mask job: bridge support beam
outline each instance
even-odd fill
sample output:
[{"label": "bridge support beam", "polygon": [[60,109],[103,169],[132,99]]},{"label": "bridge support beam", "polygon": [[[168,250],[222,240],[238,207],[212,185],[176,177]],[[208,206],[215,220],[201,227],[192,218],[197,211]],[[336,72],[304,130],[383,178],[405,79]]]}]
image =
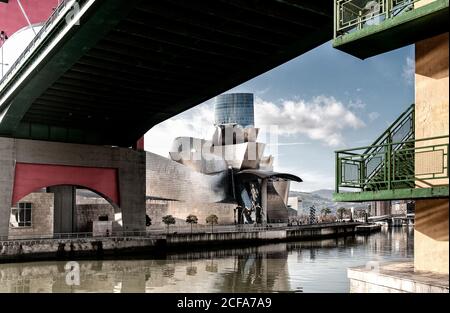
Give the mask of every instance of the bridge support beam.
[{"label": "bridge support beam", "polygon": [[50,187],[49,192],[55,193],[55,217],[54,232],[74,232],[73,223],[74,216],[72,207],[75,201],[73,191],[73,186],[90,189],[105,197],[122,215],[120,222],[124,231],[145,231],[145,203],[146,181],[145,173],[146,165],[145,152],[126,148],[107,147],[4,138],[0,137],[0,236],[7,236],[9,231],[9,224],[11,208],[22,197],[36,189]]},{"label": "bridge support beam", "polygon": [[13,190],[14,177],[15,159],[15,149],[14,140],[3,140],[0,137],[0,237],[8,236],[10,214],[11,202]]},{"label": "bridge support beam", "polygon": [[[438,134],[448,135],[449,130],[449,33],[447,33],[417,42],[415,46],[415,96],[416,100],[415,109],[415,139],[434,137]],[[416,201],[414,244],[414,264],[415,270],[436,272],[449,275],[449,205],[448,194],[439,199],[420,200]],[[448,144],[441,152],[447,154],[442,170],[443,174],[441,179],[415,181],[417,186],[424,187],[449,186],[448,171]],[[424,161],[416,158],[415,168],[416,174],[420,177],[419,173],[423,173],[425,166],[435,166],[433,159],[429,158]],[[426,145],[439,144],[438,140],[426,141]]]},{"label": "bridge support beam", "polygon": [[76,212],[75,208],[76,204],[76,188],[73,186],[56,186],[48,188],[48,192],[53,193],[54,195],[54,222],[53,233],[68,233],[77,232],[73,221],[76,221]]}]

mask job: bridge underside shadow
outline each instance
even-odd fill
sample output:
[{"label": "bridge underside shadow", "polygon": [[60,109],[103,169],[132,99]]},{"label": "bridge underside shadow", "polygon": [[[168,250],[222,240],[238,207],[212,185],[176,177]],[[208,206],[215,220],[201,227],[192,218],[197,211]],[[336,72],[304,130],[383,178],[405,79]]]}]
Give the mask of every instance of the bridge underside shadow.
[{"label": "bridge underside shadow", "polygon": [[80,10],[74,17],[74,22],[67,23],[65,18],[54,22],[53,29],[37,47],[27,61],[16,70],[0,88],[0,135],[7,137],[130,147],[153,126],[175,115],[308,51],[332,38],[332,2],[280,0],[254,1],[225,0],[209,1],[203,0],[131,1],[113,0],[104,1],[80,0]]}]

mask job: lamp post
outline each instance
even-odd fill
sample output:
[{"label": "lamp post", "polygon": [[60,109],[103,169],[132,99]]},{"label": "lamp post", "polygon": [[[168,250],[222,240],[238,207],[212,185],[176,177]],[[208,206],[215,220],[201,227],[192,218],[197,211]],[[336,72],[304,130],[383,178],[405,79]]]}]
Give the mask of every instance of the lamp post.
[{"label": "lamp post", "polygon": [[3,46],[5,42],[8,38],[8,37],[5,31],[1,30],[3,31],[0,31],[0,41],[1,47],[0,45],[1,54],[1,58],[0,62],[1,68],[1,74],[0,78],[2,78],[4,75],[4,66],[8,64],[5,64],[4,61],[4,57]]}]

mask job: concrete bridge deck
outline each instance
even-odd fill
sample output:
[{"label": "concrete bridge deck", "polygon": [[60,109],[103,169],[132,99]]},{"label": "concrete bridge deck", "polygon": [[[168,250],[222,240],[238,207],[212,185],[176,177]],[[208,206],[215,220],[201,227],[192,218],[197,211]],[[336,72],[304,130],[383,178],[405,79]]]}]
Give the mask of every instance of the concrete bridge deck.
[{"label": "concrete bridge deck", "polygon": [[230,0],[170,0],[166,1],[120,0],[64,0],[24,53],[0,82],[0,135],[21,138],[130,147],[153,126],[306,52],[331,39],[333,35],[333,1],[306,1],[280,0],[252,1]]}]

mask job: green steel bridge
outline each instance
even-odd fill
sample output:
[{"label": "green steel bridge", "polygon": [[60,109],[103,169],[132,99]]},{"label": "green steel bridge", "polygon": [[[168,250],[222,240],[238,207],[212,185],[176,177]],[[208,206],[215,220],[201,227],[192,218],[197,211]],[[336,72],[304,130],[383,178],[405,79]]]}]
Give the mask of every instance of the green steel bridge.
[{"label": "green steel bridge", "polygon": [[445,135],[436,137],[415,139],[414,124],[415,126],[414,105],[411,105],[406,111],[402,113],[380,137],[376,139],[372,145],[336,151],[336,188],[334,196],[334,201],[363,201],[430,198],[437,197],[448,197],[448,167],[449,136]]}]

